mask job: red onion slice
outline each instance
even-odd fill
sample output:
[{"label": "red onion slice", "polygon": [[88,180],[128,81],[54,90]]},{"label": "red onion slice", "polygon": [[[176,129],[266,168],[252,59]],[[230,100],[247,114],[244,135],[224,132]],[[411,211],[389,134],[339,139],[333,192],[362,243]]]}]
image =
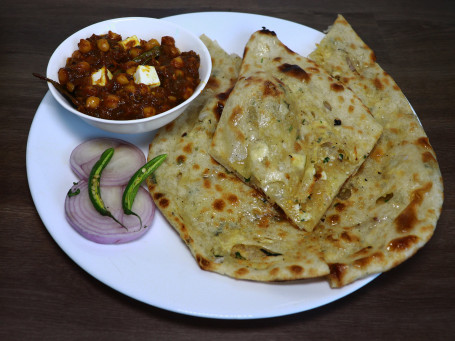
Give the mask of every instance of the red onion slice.
[{"label": "red onion slice", "polygon": [[104,170],[101,180],[101,185],[108,186],[114,186],[127,184],[132,175],[146,162],[144,154],[138,147],[128,142],[119,139],[109,138],[95,138],[84,142],[77,146],[70,155],[70,165],[72,169],[79,178],[84,180],[88,179],[91,169],[105,150],[111,147],[115,149],[114,155]]},{"label": "red onion slice", "polygon": [[141,226],[138,218],[133,215],[127,215],[123,213],[122,204],[122,195],[125,186],[102,186],[101,191],[102,197],[105,204],[114,217],[124,224],[128,229],[126,229],[109,217],[103,216],[94,208],[88,194],[88,184],[86,180],[81,180],[71,188],[72,194],[79,190],[79,194],[70,196],[66,195],[65,206],[65,213],[68,221],[71,226],[84,237],[94,242],[102,244],[117,244],[129,242],[137,239],[147,232],[151,225],[154,217],[155,206],[148,192],[142,186],[138,191],[132,209],[136,213],[141,217],[143,226]]}]

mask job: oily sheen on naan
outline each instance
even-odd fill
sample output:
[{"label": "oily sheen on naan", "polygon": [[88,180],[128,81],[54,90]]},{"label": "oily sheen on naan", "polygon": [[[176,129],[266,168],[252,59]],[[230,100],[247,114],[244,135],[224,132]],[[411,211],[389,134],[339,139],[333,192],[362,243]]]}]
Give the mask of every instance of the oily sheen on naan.
[{"label": "oily sheen on naan", "polygon": [[383,133],[358,170],[341,187],[313,231],[309,232],[296,227],[277,206],[271,204],[267,197],[213,159],[208,153],[213,137],[231,89],[236,83],[241,61],[238,56],[227,54],[214,42],[202,37],[212,56],[213,66],[211,78],[205,90],[193,105],[175,121],[159,130],[151,144],[148,159],[166,152],[169,157],[147,181],[152,196],[159,209],[187,246],[201,268],[240,279],[263,281],[292,280],[325,276],[332,287],[340,287],[371,274],[389,270],[409,258],[429,241],[434,232],[443,202],[443,188],[441,175],[435,154],[423,129],[402,92],[390,76],[376,63],[373,51],[360,39],[343,17],[339,16],[323,40],[309,57],[314,61],[312,65],[326,72],[346,89],[350,88],[368,109],[382,127]]},{"label": "oily sheen on naan", "polygon": [[224,107],[223,113],[214,135],[210,152],[215,159],[229,170],[234,172],[248,184],[261,190],[271,202],[278,204],[293,223],[300,228],[311,232],[320,219],[345,181],[358,169],[372,149],[382,132],[382,127],[374,120],[369,111],[354,94],[312,61],[291,51],[279,40],[274,32],[264,29],[253,34],[247,43],[238,80]]},{"label": "oily sheen on naan", "polygon": [[360,38],[344,18],[339,16],[324,38],[310,57],[346,86],[352,89],[369,109],[374,117],[384,128],[383,133],[376,146],[360,169],[343,187],[338,196],[314,231],[320,238],[320,243],[326,261],[331,269],[330,282],[333,287],[342,286],[368,274],[385,271],[396,266],[410,257],[431,238],[441,211],[443,200],[443,187],[441,175],[435,153],[419,121],[402,92],[394,81],[376,62],[375,54]]},{"label": "oily sheen on naan", "polygon": [[307,232],[299,230],[289,222],[282,212],[269,202],[261,193],[247,185],[210,157],[208,150],[226,98],[236,81],[241,59],[237,56],[226,54],[216,43],[204,38],[203,40],[211,53],[213,65],[211,78],[198,103],[187,110],[175,121],[160,130],[156,135],[150,146],[148,159],[163,153],[169,154],[167,158],[148,181],[149,190],[157,206],[185,243],[202,269],[216,272],[236,278],[263,281],[290,280],[323,276],[329,274],[329,268],[323,260],[318,244]]}]

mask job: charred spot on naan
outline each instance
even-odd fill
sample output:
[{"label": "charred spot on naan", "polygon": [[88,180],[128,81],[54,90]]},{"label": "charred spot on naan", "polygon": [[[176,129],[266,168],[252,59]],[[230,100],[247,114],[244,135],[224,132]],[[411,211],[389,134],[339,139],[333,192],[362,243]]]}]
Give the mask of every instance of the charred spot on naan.
[{"label": "charred spot on naan", "polygon": [[348,269],[348,265],[340,263],[332,263],[334,264],[329,264],[330,273],[328,277],[331,283],[334,283],[336,287],[338,283],[342,283]]},{"label": "charred spot on naan", "polygon": [[387,246],[387,250],[390,251],[394,252],[398,251],[399,252],[403,252],[411,248],[420,241],[420,238],[415,235],[408,235],[406,236],[397,238],[390,241],[388,245]]},{"label": "charred spot on naan", "polygon": [[293,77],[301,81],[309,82],[310,78],[310,74],[309,74],[303,69],[299,66],[298,65],[285,63],[279,66],[278,65],[278,70],[284,74],[288,76]]},{"label": "charred spot on naan", "polygon": [[418,215],[418,208],[422,203],[424,199],[425,194],[429,192],[433,185],[430,181],[423,186],[415,190],[411,194],[410,201],[406,208],[397,216],[394,221],[396,229],[398,233],[408,233],[414,229],[419,222]]}]

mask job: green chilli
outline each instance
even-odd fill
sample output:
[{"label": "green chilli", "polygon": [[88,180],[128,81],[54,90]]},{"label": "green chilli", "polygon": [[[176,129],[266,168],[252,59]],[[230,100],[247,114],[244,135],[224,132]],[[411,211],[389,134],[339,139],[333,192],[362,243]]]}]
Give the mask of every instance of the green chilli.
[{"label": "green chilli", "polygon": [[138,215],[132,211],[132,207],[137,193],[140,186],[143,181],[148,177],[163,163],[167,156],[167,154],[163,154],[158,156],[157,156],[143,166],[132,176],[125,189],[123,194],[122,203],[123,210],[125,214],[129,215],[133,215],[137,216],[140,221],[140,225],[142,226],[142,221],[139,215]]},{"label": "green chilli", "polygon": [[106,207],[101,196],[100,180],[102,172],[107,165],[111,159],[114,153],[114,148],[109,148],[104,151],[100,157],[100,159],[96,162],[91,171],[89,177],[89,197],[94,207],[101,215],[110,217],[119,224],[127,230],[126,226],[116,219]]},{"label": "green chilli", "polygon": [[133,61],[141,64],[144,65],[153,58],[155,58],[159,56],[160,54],[160,46],[155,46],[150,50],[145,52],[134,58],[133,57]]}]

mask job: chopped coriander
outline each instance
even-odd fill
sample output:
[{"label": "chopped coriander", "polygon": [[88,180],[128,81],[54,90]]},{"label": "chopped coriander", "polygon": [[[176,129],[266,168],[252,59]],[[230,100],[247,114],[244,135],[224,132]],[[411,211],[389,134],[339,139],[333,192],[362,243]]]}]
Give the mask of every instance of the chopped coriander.
[{"label": "chopped coriander", "polygon": [[245,258],[240,254],[241,253],[237,251],[236,253],[235,251],[235,257],[236,259],[240,259],[245,260]]},{"label": "chopped coriander", "polygon": [[344,156],[341,152],[339,155],[339,160],[342,161],[344,157]]},{"label": "chopped coriander", "polygon": [[334,125],[337,126],[341,125],[342,123],[340,119],[335,119],[334,121]]},{"label": "chopped coriander", "polygon": [[326,163],[330,161],[330,157],[326,157],[325,159],[324,157],[323,163]]}]

